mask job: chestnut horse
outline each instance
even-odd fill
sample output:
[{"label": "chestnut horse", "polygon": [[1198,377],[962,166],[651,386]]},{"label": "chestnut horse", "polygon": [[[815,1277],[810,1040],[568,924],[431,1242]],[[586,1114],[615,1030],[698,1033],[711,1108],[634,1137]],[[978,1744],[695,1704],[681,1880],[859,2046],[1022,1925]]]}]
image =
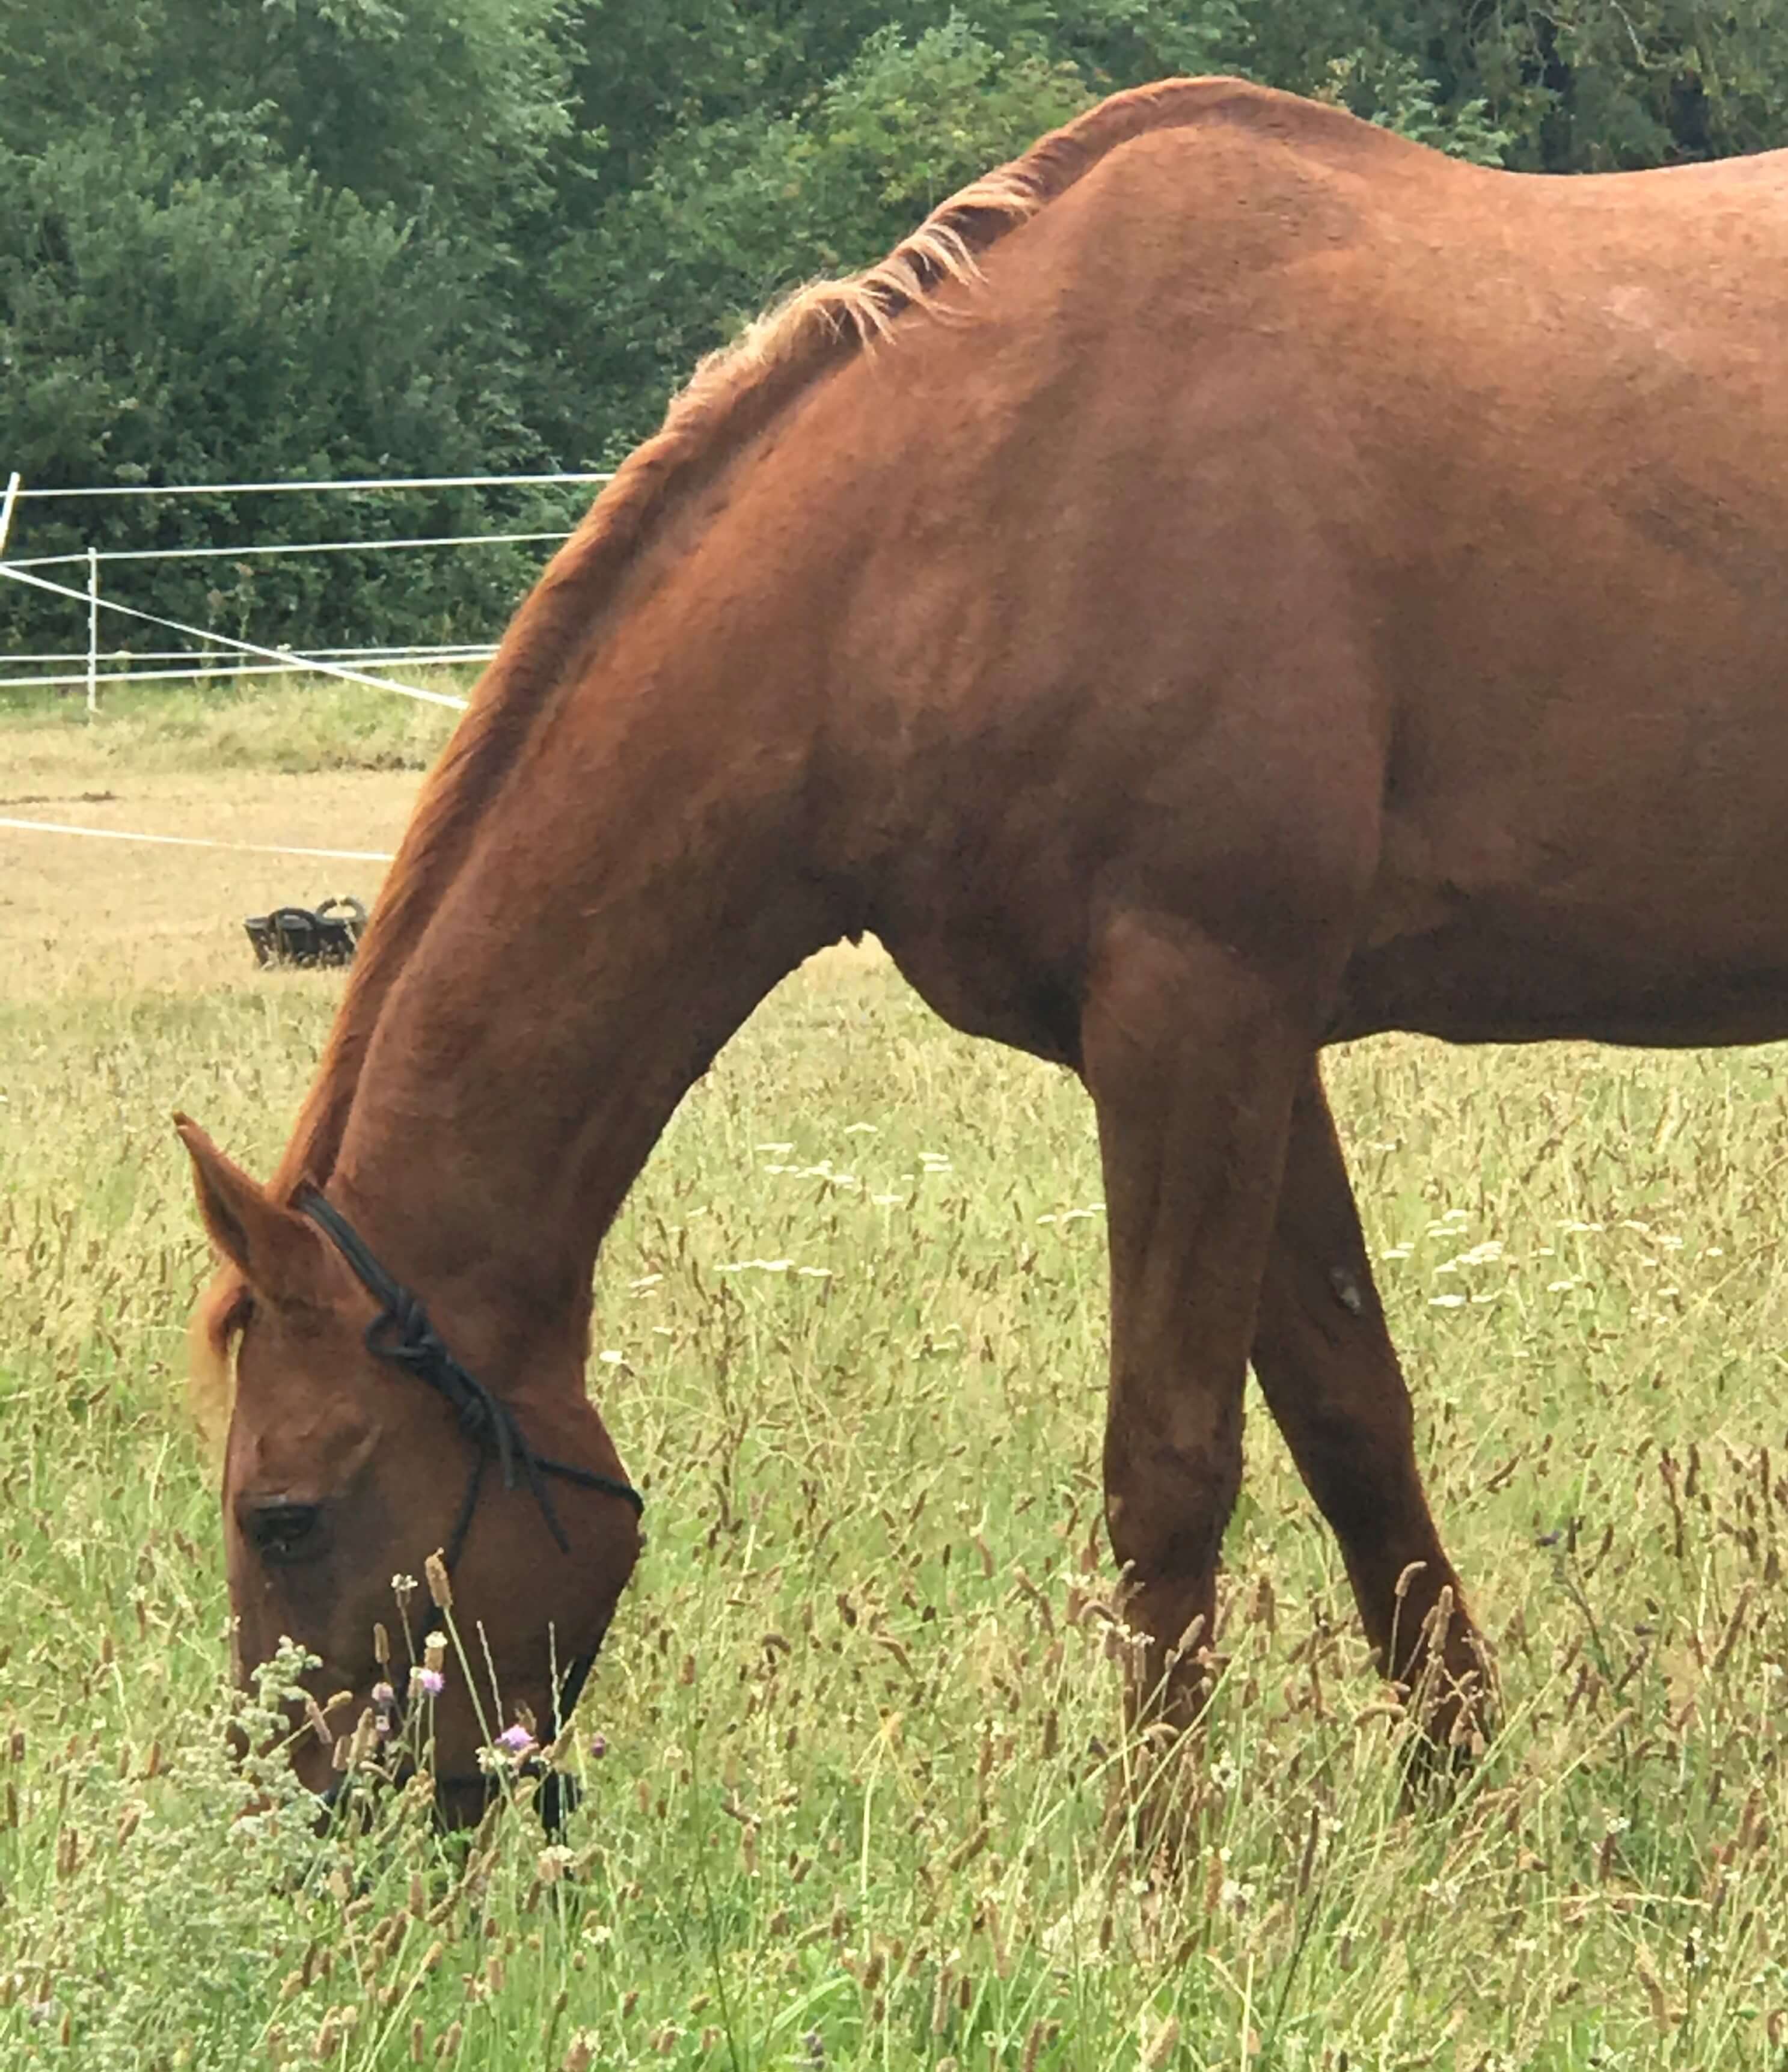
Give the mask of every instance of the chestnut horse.
[{"label": "chestnut horse", "polygon": [[[1751,1042],[1788,1031],[1788,156],[1565,181],[1460,164],[1327,107],[1217,79],[1120,94],[945,204],[878,267],[802,293],[701,370],[525,601],[418,804],[287,1153],[263,1189],[183,1121],[222,1272],[195,1322],[200,1372],[235,1390],[223,1489],[229,1580],[244,1665],[293,1634],[323,1658],[313,1688],[368,1703],[393,1576],[446,1548],[462,1621],[483,1622],[503,1695],[549,1726],[608,1622],[637,1553],[636,1503],[585,1383],[596,1249],[677,1102],[766,992],[816,948],[869,930],[949,1022],[1073,1068],[1095,1104],[1108,1199],[1112,1309],[1106,1512],[1141,1649],[1137,1692],[1174,1725],[1197,1711],[1221,1536],[1238,1487],[1248,1363],[1344,1557],[1383,1669],[1445,1684],[1439,1730],[1457,1729],[1478,1642],[1418,1477],[1410,1413],[1317,1069],[1324,1044],[1395,1029],[1468,1042],[1572,1037],[1663,1046]],[[479,1729],[453,1690],[440,1708],[442,1774],[472,1775]]]}]

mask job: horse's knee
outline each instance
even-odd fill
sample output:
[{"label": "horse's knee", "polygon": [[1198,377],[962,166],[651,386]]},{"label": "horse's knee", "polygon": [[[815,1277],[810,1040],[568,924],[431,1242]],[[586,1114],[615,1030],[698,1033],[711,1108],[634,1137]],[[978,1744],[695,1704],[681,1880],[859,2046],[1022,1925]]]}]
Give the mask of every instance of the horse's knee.
[{"label": "horse's knee", "polygon": [[1116,1437],[1108,1442],[1106,1457],[1107,1518],[1113,1552],[1120,1566],[1141,1586],[1194,1582],[1214,1572],[1224,1531],[1240,1488],[1242,1467],[1239,1444],[1181,1449],[1157,1445],[1141,1450]]}]

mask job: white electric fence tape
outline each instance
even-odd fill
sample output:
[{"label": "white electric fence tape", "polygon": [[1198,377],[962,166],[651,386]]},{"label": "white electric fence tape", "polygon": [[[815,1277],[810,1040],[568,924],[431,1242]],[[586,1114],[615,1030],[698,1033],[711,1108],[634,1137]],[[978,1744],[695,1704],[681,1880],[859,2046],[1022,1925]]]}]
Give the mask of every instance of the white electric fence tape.
[{"label": "white electric fence tape", "polygon": [[394,853],[367,852],[327,848],[231,842],[213,839],[122,831],[0,816],[0,829],[158,845],[184,846],[238,853],[306,858],[388,863],[394,860]]},{"label": "white electric fence tape", "polygon": [[[127,562],[171,561],[303,554],[383,552],[501,544],[536,544],[562,542],[573,536],[563,530],[549,532],[471,534],[336,541],[306,541],[175,549],[96,550],[93,557],[102,566]],[[84,564],[88,554],[81,553],[20,557],[10,565],[19,569]]]},{"label": "white electric fence tape", "polygon": [[77,498],[158,497],[171,500],[196,495],[307,492],[403,491],[482,486],[512,487],[557,484],[603,484],[613,479],[612,471],[557,472],[529,475],[471,475],[434,477],[347,479],[166,485],[115,484],[72,487],[21,488],[18,493],[24,499],[62,500]]},{"label": "white electric fence tape", "polygon": [[457,709],[465,709],[466,699],[356,671],[323,660],[298,656],[290,650],[271,649],[208,630],[154,615],[39,576],[16,565],[0,561],[0,576],[48,593],[120,615],[290,668],[295,662],[320,675],[397,693],[417,700]]},{"label": "white electric fence tape", "polygon": [[[310,672],[455,709],[465,709],[463,698],[365,672],[323,656],[306,656],[288,648],[274,649],[142,610],[96,594],[97,585],[80,590],[31,572],[33,567],[70,562],[203,557],[210,556],[467,545],[495,542],[546,543],[568,536],[545,532],[363,542],[314,542],[288,546],[188,549],[170,554],[154,550],[28,558],[16,564],[0,560],[0,575],[39,590],[113,613],[274,665],[272,673]],[[0,494],[0,553],[3,551],[16,504],[27,497],[178,495],[335,490],[370,491],[557,483],[601,485],[612,478],[606,473],[567,473],[525,478],[479,475],[394,479],[190,485],[175,489],[133,485],[72,490],[27,490],[15,471]],[[393,853],[302,845],[233,842],[211,838],[160,834],[0,816],[0,830],[297,858],[389,863]],[[465,648],[457,654],[446,646],[435,654],[423,651],[407,657],[417,667],[487,659],[492,649]],[[85,677],[20,680],[21,684],[86,682],[94,688],[90,667]],[[185,659],[182,650],[138,658],[159,660]],[[31,656],[31,660],[79,660],[72,653]],[[143,679],[191,672],[141,671]],[[235,675],[256,672],[238,668],[208,673]],[[130,681],[129,676],[101,681]]]}]

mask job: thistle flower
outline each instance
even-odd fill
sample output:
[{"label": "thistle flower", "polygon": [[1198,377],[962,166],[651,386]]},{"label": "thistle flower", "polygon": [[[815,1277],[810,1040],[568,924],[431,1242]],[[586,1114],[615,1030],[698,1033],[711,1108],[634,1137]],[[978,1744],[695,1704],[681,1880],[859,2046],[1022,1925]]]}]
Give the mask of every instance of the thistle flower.
[{"label": "thistle flower", "polygon": [[606,1755],[608,1745],[605,1736],[599,1732],[592,1735],[588,1744],[588,1753],[592,1759],[600,1759]]},{"label": "thistle flower", "polygon": [[512,1757],[518,1760],[526,1756],[536,1745],[534,1737],[525,1727],[517,1723],[506,1729],[496,1738],[496,1745]]},{"label": "thistle flower", "polygon": [[445,1675],[439,1668],[428,1666],[412,1667],[410,1675],[412,1693],[419,1692],[430,1698],[438,1697],[445,1688]]}]

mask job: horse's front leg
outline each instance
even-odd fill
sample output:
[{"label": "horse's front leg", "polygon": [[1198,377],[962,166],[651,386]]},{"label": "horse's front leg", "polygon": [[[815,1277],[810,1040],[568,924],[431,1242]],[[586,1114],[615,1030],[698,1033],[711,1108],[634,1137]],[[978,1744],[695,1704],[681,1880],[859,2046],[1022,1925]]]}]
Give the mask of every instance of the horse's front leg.
[{"label": "horse's front leg", "polygon": [[1132,1672],[1132,1712],[1139,1724],[1189,1726],[1205,1701],[1199,1655],[1212,1642],[1219,1544],[1240,1482],[1243,1390],[1295,1096],[1311,1067],[1313,1038],[1286,986],[1260,974],[1224,945],[1178,923],[1127,917],[1108,931],[1089,985],[1083,1018],[1081,1071],[1095,1104],[1107,1195],[1112,1276],[1112,1380],[1104,1461],[1108,1523],[1114,1551],[1125,1572],[1125,1621],[1144,1638]]}]

